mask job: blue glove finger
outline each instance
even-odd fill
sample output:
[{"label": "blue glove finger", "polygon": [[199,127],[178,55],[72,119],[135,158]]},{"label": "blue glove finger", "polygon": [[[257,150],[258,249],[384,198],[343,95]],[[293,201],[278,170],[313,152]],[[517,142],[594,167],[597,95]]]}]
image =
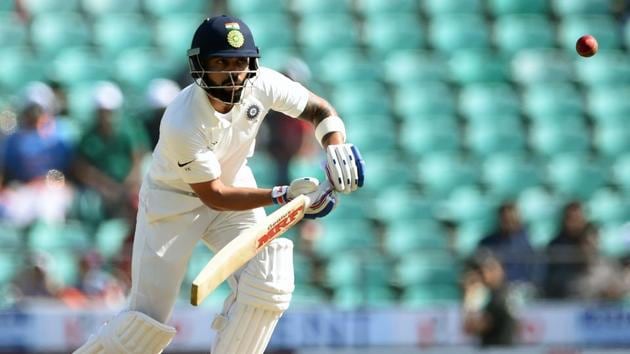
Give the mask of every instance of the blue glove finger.
[{"label": "blue glove finger", "polygon": [[335,199],[332,199],[323,209],[316,213],[312,214],[304,214],[304,218],[307,219],[315,219],[326,216],[327,215],[334,209],[336,201]]},{"label": "blue glove finger", "polygon": [[365,162],[362,157],[361,154],[356,146],[352,145],[351,150],[353,154],[356,161],[357,171],[358,183],[356,184],[360,187],[362,187],[364,183]]}]

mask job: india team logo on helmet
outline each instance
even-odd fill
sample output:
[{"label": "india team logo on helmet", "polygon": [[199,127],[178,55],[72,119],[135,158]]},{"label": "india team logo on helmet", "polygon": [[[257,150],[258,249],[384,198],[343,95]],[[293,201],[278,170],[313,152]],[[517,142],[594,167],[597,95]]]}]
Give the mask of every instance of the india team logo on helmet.
[{"label": "india team logo on helmet", "polygon": [[[223,15],[205,19],[196,30],[188,53],[190,72],[196,84],[203,88],[210,96],[228,104],[238,104],[242,98],[242,92],[247,82],[257,75],[259,51],[254,42],[253,36],[247,25],[238,18]],[[225,58],[244,57],[249,59],[248,67],[244,70],[234,71],[212,71],[206,67],[206,61],[212,57],[221,57]],[[229,74],[230,79],[243,72],[247,73],[247,79],[241,83],[233,82],[227,85],[214,83],[208,78],[208,74],[215,73]],[[234,88],[231,94],[224,90]]]}]

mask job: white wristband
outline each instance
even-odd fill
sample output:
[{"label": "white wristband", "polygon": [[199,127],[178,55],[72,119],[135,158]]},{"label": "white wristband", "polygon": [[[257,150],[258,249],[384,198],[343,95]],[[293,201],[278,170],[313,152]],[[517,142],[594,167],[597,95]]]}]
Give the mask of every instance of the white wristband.
[{"label": "white wristband", "polygon": [[337,116],[329,116],[320,122],[316,127],[315,131],[315,135],[319,143],[323,148],[323,138],[328,134],[334,132],[338,132],[342,134],[344,143],[346,139],[345,125],[341,118]]}]

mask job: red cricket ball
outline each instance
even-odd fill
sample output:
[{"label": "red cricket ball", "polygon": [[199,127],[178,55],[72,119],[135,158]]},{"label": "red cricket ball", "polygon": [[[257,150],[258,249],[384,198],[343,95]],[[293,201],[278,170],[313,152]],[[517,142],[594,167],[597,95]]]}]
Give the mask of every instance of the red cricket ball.
[{"label": "red cricket ball", "polygon": [[591,35],[583,35],[577,40],[576,45],[576,50],[579,55],[583,57],[590,57],[597,53],[598,48],[598,44],[596,38]]}]

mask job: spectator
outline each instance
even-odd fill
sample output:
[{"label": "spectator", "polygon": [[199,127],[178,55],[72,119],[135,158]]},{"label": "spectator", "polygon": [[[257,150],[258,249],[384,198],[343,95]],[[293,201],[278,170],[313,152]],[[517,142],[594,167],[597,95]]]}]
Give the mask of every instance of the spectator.
[{"label": "spectator", "polygon": [[146,99],[149,110],[148,115],[144,121],[145,128],[149,136],[150,150],[154,149],[157,143],[159,136],[159,132],[161,119],[167,106],[181,90],[178,84],[171,80],[167,79],[153,79],[150,83],[147,89]]},{"label": "spectator", "polygon": [[506,274],[506,279],[508,283],[520,282],[536,284],[537,257],[532,247],[529,242],[529,235],[521,220],[519,213],[514,203],[508,202],[500,206],[498,210],[498,226],[496,230],[482,239],[479,245],[480,250],[489,250],[501,261]]},{"label": "spectator", "polygon": [[51,277],[49,271],[51,264],[51,259],[49,254],[37,252],[30,254],[26,264],[20,273],[14,279],[15,290],[18,301],[23,301],[29,298],[55,298],[59,290],[59,285]]},{"label": "spectator", "polygon": [[509,346],[514,344],[517,331],[517,322],[514,315],[505,281],[505,274],[500,262],[489,253],[480,253],[476,258],[464,278],[464,299],[463,303],[464,311],[464,332],[477,337],[482,347],[502,346]]},{"label": "spectator", "polygon": [[[271,110],[265,118],[268,139],[267,144],[267,148],[274,159],[278,167],[276,184],[285,184],[291,181],[292,177],[289,174],[289,164],[294,157],[310,147],[313,152],[319,152],[317,142],[313,139],[312,126],[303,120],[294,119],[276,111]],[[292,58],[287,61],[286,68],[281,72],[286,76],[293,80],[305,84],[310,78],[310,70],[306,64],[301,60],[297,58]]]},{"label": "spectator", "polygon": [[94,126],[86,131],[81,138],[77,150],[77,156],[73,165],[73,171],[78,181],[84,185],[97,191],[103,199],[107,217],[125,217],[132,218],[135,213],[137,195],[141,178],[140,169],[144,150],[137,140],[143,138],[134,136],[120,120],[119,111],[123,102],[123,94],[115,84],[108,82],[103,82],[96,88],[94,97],[96,120]]},{"label": "spectator", "polygon": [[588,258],[592,256],[592,248],[588,245],[589,239],[588,234],[594,232],[593,226],[588,223],[584,214],[582,206],[579,202],[574,201],[567,204],[564,209],[561,221],[560,231],[547,247],[546,252],[547,264],[544,285],[545,294],[547,298],[556,299],[562,299],[576,296],[576,283],[580,277],[585,274],[589,263]]},{"label": "spectator", "polygon": [[0,181],[7,188],[2,189],[1,201],[4,217],[16,225],[21,226],[27,225],[39,218],[49,221],[56,221],[63,220],[72,200],[73,190],[65,182],[65,175],[72,157],[72,152],[69,146],[55,134],[51,116],[44,109],[40,104],[33,102],[27,102],[20,115],[19,129],[8,136],[4,142],[2,149]]}]

